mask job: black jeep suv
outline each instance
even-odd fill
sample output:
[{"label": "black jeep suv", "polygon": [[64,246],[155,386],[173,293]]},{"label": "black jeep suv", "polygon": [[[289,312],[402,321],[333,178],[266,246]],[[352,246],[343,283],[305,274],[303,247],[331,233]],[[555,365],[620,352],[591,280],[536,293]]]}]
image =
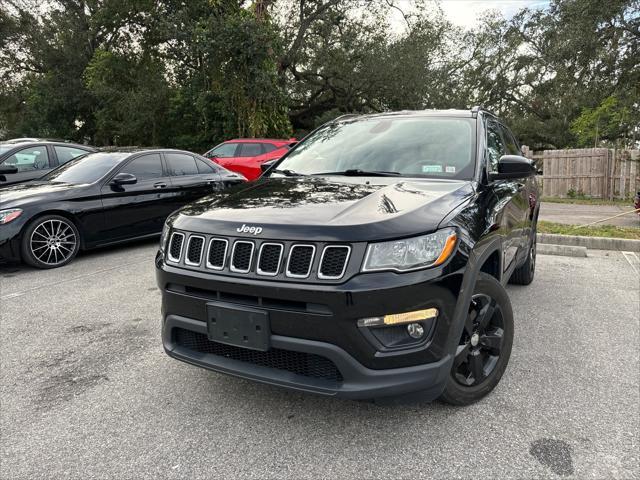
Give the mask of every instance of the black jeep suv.
[{"label": "black jeep suv", "polygon": [[298,390],[361,400],[403,395],[431,400],[437,398],[455,404],[471,404],[492,390],[505,372],[512,345],[514,326],[512,308],[503,284],[528,284],[533,280],[536,254],[537,189],[534,164],[523,157],[514,136],[495,115],[476,107],[469,111],[424,111],[341,117],[313,131],[255,182],[202,199],[174,213],[167,221],[156,260],[158,284],[162,292],[163,344],[171,357],[208,369]]}]

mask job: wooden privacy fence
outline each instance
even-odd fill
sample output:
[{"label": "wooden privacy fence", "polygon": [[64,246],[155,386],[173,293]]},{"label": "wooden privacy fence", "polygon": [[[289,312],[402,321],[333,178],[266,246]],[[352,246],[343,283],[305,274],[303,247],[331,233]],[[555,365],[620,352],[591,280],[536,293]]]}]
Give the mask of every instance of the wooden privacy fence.
[{"label": "wooden privacy fence", "polygon": [[622,199],[633,197],[640,188],[640,151],[602,148],[532,151],[527,148],[522,147],[526,156],[535,160],[538,166],[543,172],[543,197],[570,197],[570,191],[574,195],[606,199]]}]

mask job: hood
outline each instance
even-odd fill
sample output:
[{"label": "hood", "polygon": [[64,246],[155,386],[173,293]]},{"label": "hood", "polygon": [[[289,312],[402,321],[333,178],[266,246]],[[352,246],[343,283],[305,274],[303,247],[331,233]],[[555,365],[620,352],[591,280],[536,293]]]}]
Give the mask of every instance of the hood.
[{"label": "hood", "polygon": [[19,207],[28,203],[35,203],[54,199],[59,200],[62,193],[72,192],[87,185],[77,185],[61,183],[55,183],[39,181],[34,181],[26,183],[0,188],[0,209]]},{"label": "hood", "polygon": [[[182,209],[169,220],[177,228],[204,233],[252,237],[257,230],[260,239],[268,239],[362,241],[415,235],[435,230],[448,213],[474,194],[471,182],[463,181],[400,179],[391,177],[364,178],[344,177],[295,177],[291,178],[265,178],[227,195],[206,197]],[[243,225],[249,228],[242,232]],[[250,232],[251,226],[257,228]]]}]

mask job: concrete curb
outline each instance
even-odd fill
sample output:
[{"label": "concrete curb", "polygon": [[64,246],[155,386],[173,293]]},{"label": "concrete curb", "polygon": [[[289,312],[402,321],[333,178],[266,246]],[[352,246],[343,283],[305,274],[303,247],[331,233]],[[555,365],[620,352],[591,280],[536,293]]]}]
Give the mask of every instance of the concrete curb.
[{"label": "concrete curb", "polygon": [[568,256],[572,257],[587,257],[587,248],[583,246],[574,246],[564,245],[548,244],[538,243],[537,248],[537,254],[548,255]]},{"label": "concrete curb", "polygon": [[538,233],[537,238],[538,244],[551,244],[561,246],[571,246],[584,247],[588,249],[609,250],[631,251],[640,252],[640,240],[624,239],[600,237],[574,236],[568,235],[550,234]]}]

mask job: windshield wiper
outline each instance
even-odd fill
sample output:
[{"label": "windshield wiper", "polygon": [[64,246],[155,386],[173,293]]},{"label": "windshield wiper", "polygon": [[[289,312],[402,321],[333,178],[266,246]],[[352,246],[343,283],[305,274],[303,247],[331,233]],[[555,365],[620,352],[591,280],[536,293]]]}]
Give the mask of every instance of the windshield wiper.
[{"label": "windshield wiper", "polygon": [[311,175],[317,176],[330,175],[355,176],[377,176],[381,177],[394,176],[402,176],[402,174],[398,172],[384,171],[367,171],[359,169],[346,169],[348,170],[331,172],[315,173]]},{"label": "windshield wiper", "polygon": [[278,173],[279,173],[289,177],[304,176],[306,175],[289,169],[282,169],[284,170],[279,169],[275,169],[271,172]]}]

